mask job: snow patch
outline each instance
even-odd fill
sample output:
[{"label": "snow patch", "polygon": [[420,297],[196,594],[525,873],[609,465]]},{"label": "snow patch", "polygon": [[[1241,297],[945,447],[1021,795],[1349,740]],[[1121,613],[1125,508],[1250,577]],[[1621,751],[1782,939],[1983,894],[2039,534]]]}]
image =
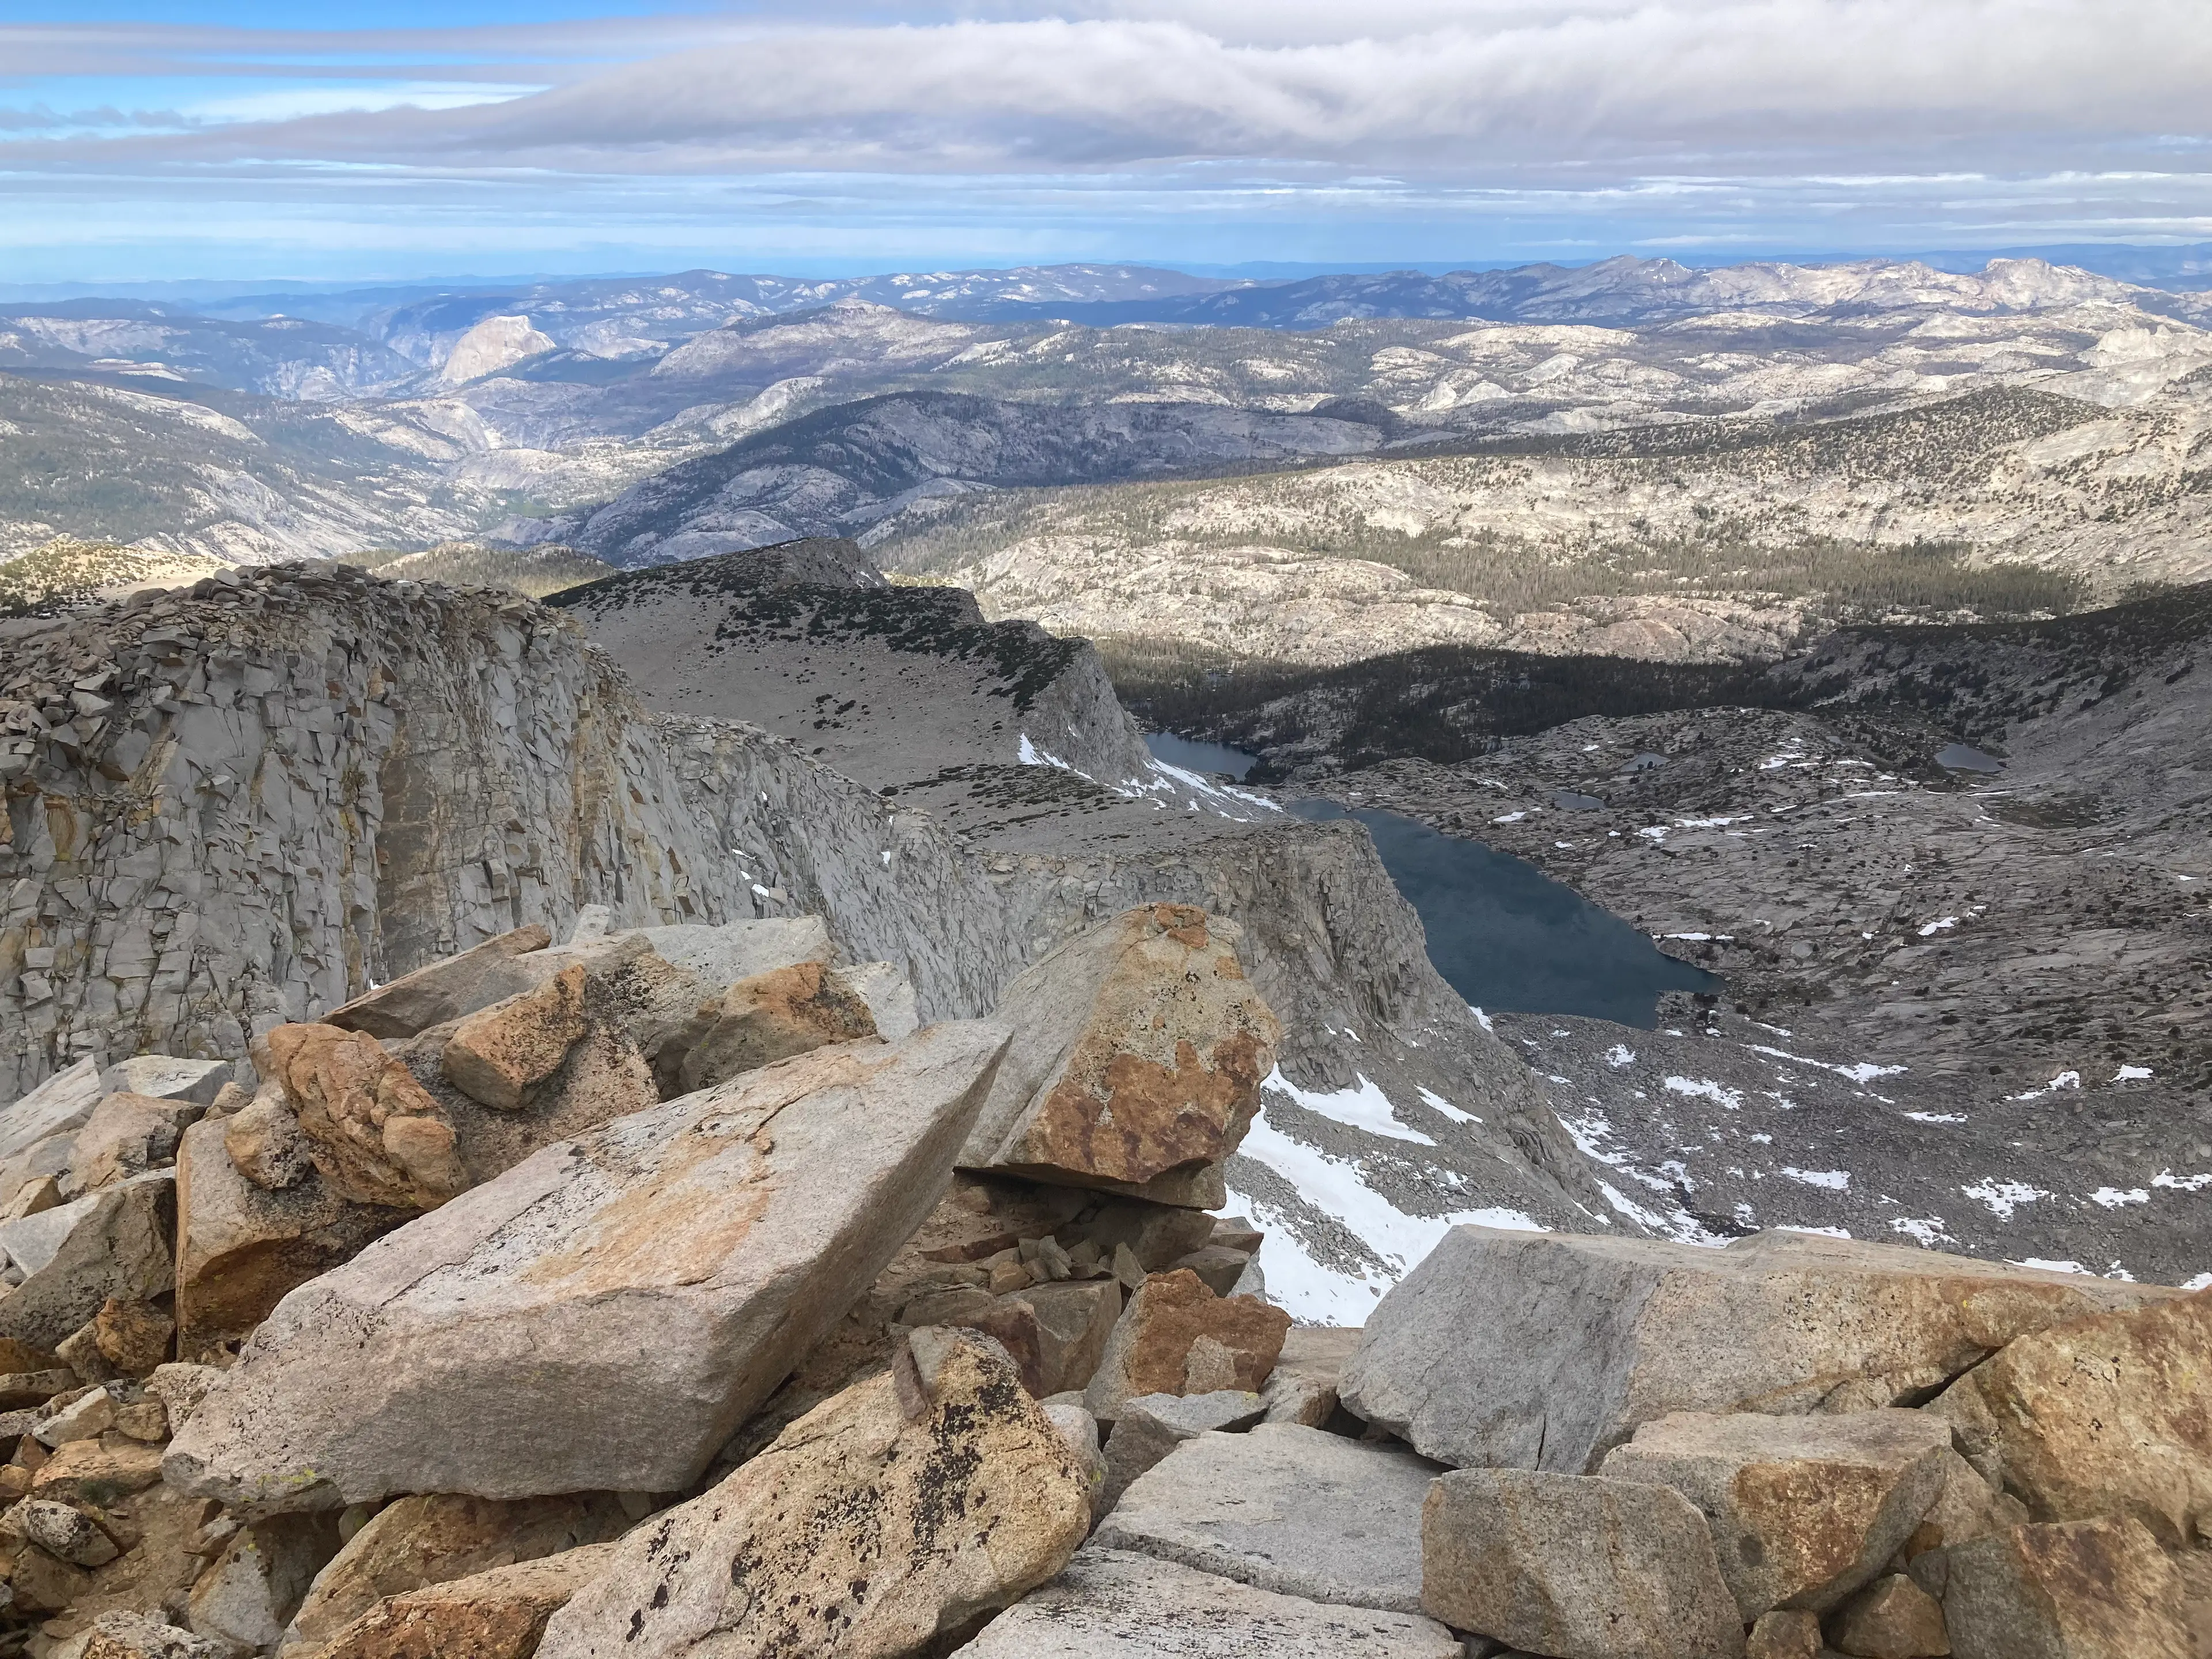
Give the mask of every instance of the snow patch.
[{"label": "snow patch", "polygon": [[1948,1124],[1965,1122],[1968,1120],[1964,1114],[1943,1114],[1917,1111],[1906,1111],[1901,1115],[1909,1120],[1929,1124]]},{"label": "snow patch", "polygon": [[1850,1178],[1848,1171],[1828,1171],[1804,1170],[1790,1166],[1785,1166],[1778,1172],[1785,1176],[1808,1185],[1838,1192],[1848,1189]]},{"label": "snow patch", "polygon": [[1940,1217],[1923,1218],[1893,1218],[1890,1224],[1893,1231],[1912,1238],[1923,1247],[1933,1249],[1943,1243],[1955,1243]]},{"label": "snow patch", "polygon": [[2085,1276],[2095,1276],[2091,1269],[2074,1261],[2027,1258],[2018,1261],[2014,1264],[2033,1269]]},{"label": "snow patch", "polygon": [[1480,1117],[1460,1109],[1446,1099],[1425,1087],[1417,1087],[1417,1091],[1427,1105],[1455,1121],[1468,1123],[1479,1123],[1484,1121]]},{"label": "snow patch", "polygon": [[1881,1077],[1903,1073],[1907,1068],[1901,1066],[1880,1066],[1864,1062],[1846,1065],[1836,1065],[1811,1059],[1767,1046],[1746,1044],[1748,1052],[1831,1072],[1861,1085]]},{"label": "snow patch", "polygon": [[1296,1219],[1233,1189],[1230,1197],[1259,1220],[1267,1213],[1270,1237],[1265,1263],[1269,1297],[1302,1322],[1361,1325],[1375,1301],[1428,1255],[1454,1225],[1467,1224],[1528,1231],[1547,1231],[1523,1212],[1499,1207],[1458,1212],[1435,1217],[1415,1217],[1400,1210],[1364,1180],[1358,1165],[1295,1140],[1270,1122],[1263,1105],[1239,1150],[1288,1181],[1304,1200],[1345,1227],[1374,1258],[1374,1263],[1355,1269],[1324,1264],[1295,1238]]},{"label": "snow patch", "polygon": [[1740,1091],[1708,1079],[1694,1079],[1676,1076],[1668,1076],[1662,1085],[1667,1091],[1688,1097],[1709,1099],[1729,1110],[1739,1110],[1743,1103],[1743,1097]]},{"label": "snow patch", "polygon": [[2177,1176],[2169,1170],[2152,1178],[2152,1187],[2191,1192],[2196,1192],[2212,1186],[2212,1173],[2202,1173],[2186,1176]]},{"label": "snow patch", "polygon": [[1830,1226],[1790,1225],[1785,1224],[1778,1226],[1774,1230],[1796,1233],[1815,1235],[1848,1240],[1853,1237],[1847,1229]]},{"label": "snow patch", "polygon": [[2150,1079],[2154,1074],[2151,1068],[2132,1065],[2121,1065],[2112,1080],[2117,1082]]},{"label": "snow patch", "polygon": [[1285,1080],[1278,1066],[1262,1083],[1262,1090],[1279,1093],[1303,1109],[1369,1133],[1432,1147],[1439,1144],[1426,1134],[1400,1123],[1395,1117],[1395,1108],[1381,1088],[1358,1073],[1351,1088],[1326,1093],[1301,1089]]},{"label": "snow patch", "polygon": [[2107,1209],[2116,1209],[2130,1204],[2148,1204],[2150,1195],[2146,1188],[2118,1189],[2107,1186],[2090,1195],[2090,1201]]},{"label": "snow patch", "polygon": [[2081,1086],[2081,1079],[2078,1071],[2068,1070],[2060,1073],[2041,1087],[2009,1097],[2014,1103],[2033,1100],[2061,1090],[2079,1090]]},{"label": "snow patch", "polygon": [[1989,1176],[1978,1185],[1960,1188],[1964,1194],[1981,1203],[2001,1219],[2009,1219],[2019,1206],[2051,1196],[2050,1193],[2021,1182],[1998,1180]]},{"label": "snow patch", "polygon": [[1603,1057],[1607,1065],[1615,1068],[1624,1067],[1633,1063],[1636,1058],[1634,1052],[1623,1044],[1616,1044],[1607,1050]]},{"label": "snow patch", "polygon": [[1940,932],[1955,928],[1960,919],[1955,916],[1946,916],[1923,925],[1917,931],[1920,937],[1928,938]]}]

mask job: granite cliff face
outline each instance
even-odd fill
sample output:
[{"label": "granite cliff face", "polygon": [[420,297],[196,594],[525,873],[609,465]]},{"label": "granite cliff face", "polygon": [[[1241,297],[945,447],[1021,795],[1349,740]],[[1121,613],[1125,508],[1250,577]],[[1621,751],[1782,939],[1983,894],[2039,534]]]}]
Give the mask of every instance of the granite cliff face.
[{"label": "granite cliff face", "polygon": [[[1480,1028],[1427,963],[1419,927],[1358,830],[1204,813],[1182,799],[1129,799],[1056,765],[1000,768],[1081,800],[960,827],[814,762],[791,740],[737,720],[653,713],[573,617],[501,593],[381,581],[340,567],[278,567],[45,621],[6,623],[0,749],[7,811],[0,824],[0,1095],[15,1096],[74,1061],[149,1051],[238,1059],[258,1031],[325,1012],[376,982],[530,921],[565,933],[585,904],[608,904],[617,925],[820,913],[848,957],[902,964],[927,1019],[982,1013],[1020,968],[1089,922],[1149,900],[1196,902],[1245,925],[1255,982],[1291,1028],[1273,1114],[1290,1122],[1313,1100],[1316,1154],[1346,1162],[1380,1141],[1326,1109],[1329,1092],[1379,1085],[1416,1115],[1433,1097],[1473,1110],[1421,1118],[1430,1155],[1384,1160],[1381,1182],[1400,1209],[1436,1218],[1478,1201],[1555,1226],[1590,1226],[1601,1200],[1521,1062]],[[1088,830],[1054,838],[1030,820],[1064,811]],[[1302,1200],[1251,1172],[1237,1190],[1267,1188],[1285,1212]],[[1328,1218],[1315,1210],[1310,1253],[1326,1255]]]}]

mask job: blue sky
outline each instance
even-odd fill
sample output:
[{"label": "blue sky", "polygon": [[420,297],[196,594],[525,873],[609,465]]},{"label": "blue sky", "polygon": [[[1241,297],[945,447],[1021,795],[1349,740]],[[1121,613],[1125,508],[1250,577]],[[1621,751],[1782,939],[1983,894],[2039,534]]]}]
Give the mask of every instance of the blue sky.
[{"label": "blue sky", "polygon": [[1097,0],[1048,9],[1014,0],[891,5],[580,3],[575,0],[330,0],[312,8],[267,0],[0,0],[0,283],[294,278],[364,281],[465,274],[719,268],[812,272],[1079,259],[1474,262],[1668,252],[1707,263],[1743,252],[1885,252],[2084,241],[2212,241],[2212,38],[2203,0]]}]

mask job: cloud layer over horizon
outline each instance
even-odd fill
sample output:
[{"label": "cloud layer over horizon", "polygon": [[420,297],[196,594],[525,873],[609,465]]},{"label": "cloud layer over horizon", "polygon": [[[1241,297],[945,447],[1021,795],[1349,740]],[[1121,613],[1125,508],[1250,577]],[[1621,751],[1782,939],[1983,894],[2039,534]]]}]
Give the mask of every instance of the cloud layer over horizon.
[{"label": "cloud layer over horizon", "polygon": [[0,183],[16,234],[0,258],[0,280],[170,275],[386,273],[435,257],[449,270],[586,259],[637,268],[689,255],[753,267],[889,259],[983,263],[1054,258],[1362,260],[1597,257],[1620,251],[1878,251],[2094,240],[2212,240],[2212,39],[2200,0],[1375,0],[1348,25],[1339,4],[1111,1],[1050,16],[1017,4],[900,8],[732,9],[598,20],[313,32],[131,23],[0,24]]}]

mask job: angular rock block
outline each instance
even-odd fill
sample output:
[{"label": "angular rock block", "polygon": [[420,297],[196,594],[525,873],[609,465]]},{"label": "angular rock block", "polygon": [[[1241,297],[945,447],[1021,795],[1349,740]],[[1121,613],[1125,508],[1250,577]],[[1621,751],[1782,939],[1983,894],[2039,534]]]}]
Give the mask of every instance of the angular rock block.
[{"label": "angular rock block", "polygon": [[656,1073],[669,1092],[688,1092],[721,1083],[758,1066],[833,1043],[878,1036],[872,1010],[841,971],[817,960],[776,969],[732,984],[714,1001],[703,1005],[681,1033],[670,1038],[656,1059]]},{"label": "angular rock block", "polygon": [[1258,1392],[1269,1378],[1290,1326],[1290,1315],[1249,1297],[1219,1298],[1188,1269],[1147,1277],[1130,1300],[1108,1340],[1105,1353],[1086,1390],[1085,1403],[1102,1420],[1113,1420],[1125,1400],[1137,1395],[1210,1393],[1224,1389]]},{"label": "angular rock block", "polygon": [[2167,1547],[2182,1547],[2212,1516],[2212,1291],[2142,1308],[2065,1323],[2021,1337],[1953,1384],[1928,1410],[1956,1428],[1972,1458],[1993,1454],[2001,1463],[2006,1484],[2039,1520],[2064,1521],[2125,1513],[2145,1523]]},{"label": "angular rock block", "polygon": [[519,958],[544,950],[550,942],[549,931],[533,924],[503,933],[459,954],[428,964],[373,990],[324,1015],[320,1023],[380,1038],[404,1038],[535,988],[539,980]]},{"label": "angular rock block", "polygon": [[176,1173],[178,1215],[175,1301],[179,1352],[186,1359],[224,1351],[249,1334],[290,1291],[351,1259],[375,1238],[407,1221],[411,1211],[356,1203],[337,1194],[310,1166],[291,1184],[272,1191],[250,1180],[239,1166],[230,1142],[234,1120],[196,1123],[183,1136]]},{"label": "angular rock block", "polygon": [[995,1299],[980,1292],[944,1292],[926,1300],[944,1303],[957,1298],[963,1305],[929,1319],[927,1309],[910,1304],[907,1323],[937,1322],[986,1332],[1001,1343],[1018,1366],[1025,1388],[1037,1398],[1085,1388],[1097,1371],[1121,1309],[1121,1288],[1113,1280],[1041,1285]]},{"label": "angular rock block", "polygon": [[234,1644],[219,1638],[201,1636],[148,1616],[126,1613],[108,1613],[94,1620],[79,1659],[234,1659],[239,1650]]},{"label": "angular rock block", "polygon": [[582,1491],[680,1492],[864,1290],[937,1202],[1006,1038],[1001,1027],[969,1022],[928,1028],[902,1043],[823,1049],[556,1145],[390,1236],[284,1299],[172,1444],[167,1475],[180,1489],[256,1509],[312,1508],[428,1491],[509,1498]]},{"label": "angular rock block", "polygon": [[1425,1617],[1315,1602],[1249,1586],[1161,1559],[1088,1546],[1058,1577],[993,1621],[956,1659],[1461,1659],[1462,1644],[1446,1627]]},{"label": "angular rock block", "polygon": [[127,1093],[208,1107],[213,1105],[222,1088],[232,1080],[234,1068],[231,1061],[186,1059],[159,1054],[142,1054],[111,1065],[100,1074],[100,1085],[102,1094]]},{"label": "angular rock block", "polygon": [[277,1026],[264,1039],[272,1066],[296,1115],[312,1163],[336,1193],[354,1201],[404,1209],[432,1210],[469,1186],[451,1120],[401,1061],[387,1054],[375,1037],[320,1024]]},{"label": "angular rock block", "polygon": [[1257,1110],[1259,1085],[1272,1066],[1281,1030],[1245,976],[1235,950],[1242,930],[1192,907],[1158,903],[1123,913],[1062,944],[1016,978],[1000,997],[1017,1037],[960,1162],[965,1166],[1100,1188],[1204,1208],[1218,1202],[1219,1163],[1237,1149]]},{"label": "angular rock block", "polygon": [[2022,1526],[1948,1550],[1946,1584],[1942,1599],[1948,1636],[1954,1659],[2191,1659],[2193,1643],[2182,1622],[2183,1577],[2142,1524],[2125,1516]]},{"label": "angular rock block", "polygon": [[1938,1659],[1950,1653],[1947,1629],[1940,1603],[1903,1575],[1891,1575],[1875,1583],[1845,1605],[1832,1621],[1838,1650],[1857,1659]]},{"label": "angular rock block", "polygon": [[521,1109],[528,1092],[553,1075],[588,1030],[584,1007],[586,970],[580,963],[565,969],[542,986],[462,1018],[443,1048],[441,1061],[446,1079],[480,1103],[504,1112]]},{"label": "angular rock block", "polygon": [[205,1111],[197,1102],[171,1100],[129,1093],[112,1093],[102,1099],[73,1140],[68,1169],[59,1182],[62,1197],[73,1199],[173,1163],[180,1134]]},{"label": "angular rock block", "polygon": [[1291,1422],[1317,1428],[1326,1425],[1339,1407],[1339,1386],[1343,1370],[1362,1334],[1356,1328],[1294,1326],[1285,1334],[1284,1344],[1264,1393],[1267,1421]]},{"label": "angular rock block", "polygon": [[1583,1659],[1739,1659],[1744,1650],[1744,1626],[1718,1566],[1707,1523],[1695,1508],[1672,1489],[1633,1482],[1510,1469],[1470,1469],[1445,1474],[1431,1486],[1422,1516],[1424,1607],[1431,1616],[1528,1651]]},{"label": "angular rock block", "polygon": [[[1246,1583],[1320,1602],[1414,1613],[1423,1611],[1422,1506],[1439,1470],[1419,1456],[1292,1425],[1262,1424],[1246,1433],[1207,1432],[1187,1440],[1128,1486],[1096,1534],[1098,1547],[1150,1554]],[[1109,1450],[1126,1428],[1118,1425]]]},{"label": "angular rock block", "polygon": [[2016,1338],[2076,1317],[2172,1298],[2170,1290],[2009,1267],[1920,1250],[1768,1230],[1717,1249],[1651,1241],[1460,1226],[1380,1302],[1343,1376],[1343,1403],[1436,1460],[1462,1467],[1519,1467],[1583,1474],[1643,1424],[1676,1411],[1789,1415],[1887,1407],[1943,1384]]},{"label": "angular rock block", "polygon": [[314,1659],[529,1659],[537,1652],[548,1620],[610,1565],[615,1547],[609,1543],[582,1547],[555,1556],[512,1565],[389,1597],[360,1616],[314,1653]]},{"label": "angular rock block", "polygon": [[1819,1616],[1804,1610],[1774,1610],[1759,1617],[1747,1636],[1745,1659],[1820,1659],[1825,1649]]},{"label": "angular rock block", "polygon": [[217,1636],[248,1648],[266,1649],[276,1644],[316,1576],[339,1548],[336,1516],[290,1515],[250,1522],[234,1535],[218,1559],[191,1587],[188,1620],[197,1633]]},{"label": "angular rock block", "polygon": [[135,1177],[31,1217],[0,1225],[0,1248],[27,1278],[15,1290],[0,1297],[0,1334],[51,1351],[92,1321],[111,1297],[145,1301],[168,1291],[174,1270],[169,1242],[174,1230],[174,1176],[162,1170]]},{"label": "angular rock block", "polygon": [[285,1645],[319,1648],[381,1601],[515,1564],[553,1556],[618,1538],[630,1525],[627,1513],[611,1495],[574,1495],[505,1503],[454,1495],[416,1495],[398,1499],[378,1512],[349,1540],[316,1577],[285,1635]]},{"label": "angular rock block", "polygon": [[1709,1522],[1720,1566],[1747,1624],[1777,1607],[1826,1612],[1875,1577],[1905,1542],[1943,1492],[1952,1453],[1948,1425],[1917,1411],[1886,1409],[1874,1412],[1803,1417],[1674,1413],[1641,1426],[1630,1443],[1613,1449],[1600,1468],[1607,1478],[1671,1486],[1694,1504]]},{"label": "angular rock block", "polygon": [[909,1654],[1007,1604],[1058,1572],[1081,1542],[1090,1522],[1089,1476],[1042,1408],[1024,1391],[1006,1361],[972,1336],[939,1331],[900,1349],[890,1373],[858,1383],[793,1423],[770,1447],[702,1497],[653,1518],[617,1544],[612,1565],[548,1625],[538,1659],[665,1659],[692,1654],[747,1659],[805,1654],[821,1659]]}]

